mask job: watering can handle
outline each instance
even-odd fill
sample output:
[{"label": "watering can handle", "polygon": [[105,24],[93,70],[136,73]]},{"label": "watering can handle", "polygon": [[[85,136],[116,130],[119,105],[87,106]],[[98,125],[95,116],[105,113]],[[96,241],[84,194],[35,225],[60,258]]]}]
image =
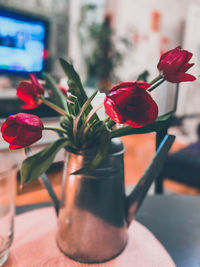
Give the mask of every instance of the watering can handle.
[{"label": "watering can handle", "polygon": [[175,136],[166,134],[159,146],[155,155],[149,166],[148,166],[140,180],[131,193],[126,199],[126,214],[127,224],[129,225],[136,213],[140,207],[151,185],[155,178],[159,175],[165,160],[168,154],[168,152],[174,142]]},{"label": "watering can handle", "polygon": [[[55,209],[56,215],[58,215],[59,209],[59,200],[56,195],[54,190],[49,180],[47,175],[44,172],[39,178],[40,181],[46,189],[51,199],[53,205]],[[24,148],[26,156],[30,156],[31,155],[31,151],[30,147],[26,147],[25,150]]]}]

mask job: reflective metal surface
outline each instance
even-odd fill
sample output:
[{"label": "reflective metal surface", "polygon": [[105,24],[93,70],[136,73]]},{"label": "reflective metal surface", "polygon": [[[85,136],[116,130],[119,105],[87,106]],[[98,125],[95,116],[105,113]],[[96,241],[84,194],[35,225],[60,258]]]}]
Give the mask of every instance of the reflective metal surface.
[{"label": "reflective metal surface", "polygon": [[72,175],[72,173],[91,162],[95,154],[91,153],[85,154],[79,154],[67,153],[64,171],[59,213],[58,218],[57,244],[63,253],[76,260],[82,262],[93,263],[104,262],[118,255],[124,248],[128,239],[127,232],[127,228],[141,205],[153,181],[159,173],[170,148],[174,140],[174,136],[170,136],[166,135],[159,147],[152,161],[134,189],[128,197],[125,196],[123,159],[124,149],[122,144],[117,138],[111,145],[108,155],[99,167],[86,175]]},{"label": "reflective metal surface", "polygon": [[86,175],[71,175],[71,173],[83,166],[92,160],[93,155],[78,155],[69,153],[68,157],[68,162],[65,177],[63,177],[63,189],[60,206],[58,221],[57,243],[61,250],[67,255],[81,262],[102,262],[112,258],[120,253],[127,243],[127,227],[125,217],[125,200],[123,168],[123,156],[124,150],[121,144],[120,151],[116,152],[111,150],[111,152],[98,169]]}]

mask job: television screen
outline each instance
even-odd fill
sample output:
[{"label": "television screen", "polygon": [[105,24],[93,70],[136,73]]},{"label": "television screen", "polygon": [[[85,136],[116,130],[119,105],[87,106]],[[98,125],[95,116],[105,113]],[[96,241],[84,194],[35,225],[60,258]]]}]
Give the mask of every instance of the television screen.
[{"label": "television screen", "polygon": [[22,72],[27,73],[34,72],[38,73],[42,71],[44,66],[44,60],[46,53],[46,45],[47,23],[41,20],[31,17],[25,16],[19,13],[14,13],[3,10],[0,10],[0,71],[17,72],[21,73]]}]

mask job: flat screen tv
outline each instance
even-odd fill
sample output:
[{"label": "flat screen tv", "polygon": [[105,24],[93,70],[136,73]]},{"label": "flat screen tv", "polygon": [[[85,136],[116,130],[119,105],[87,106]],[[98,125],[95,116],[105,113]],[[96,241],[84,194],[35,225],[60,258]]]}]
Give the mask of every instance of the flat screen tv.
[{"label": "flat screen tv", "polygon": [[16,11],[11,11],[0,7],[0,72],[6,72],[22,74],[35,73],[41,73],[44,69],[45,63],[45,59],[48,53],[47,49],[48,21],[42,18]]}]

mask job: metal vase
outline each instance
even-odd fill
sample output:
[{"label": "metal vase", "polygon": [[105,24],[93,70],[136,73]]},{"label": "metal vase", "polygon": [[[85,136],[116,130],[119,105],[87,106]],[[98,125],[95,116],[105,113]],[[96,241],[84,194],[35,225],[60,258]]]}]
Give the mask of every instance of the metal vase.
[{"label": "metal vase", "polygon": [[[173,142],[175,137],[171,135],[166,135],[158,148],[154,157],[144,173],[132,191],[128,196],[125,195],[124,178],[124,165],[123,161],[124,149],[120,139],[113,139],[107,156],[102,163],[96,170],[83,175],[72,175],[73,172],[89,164],[95,155],[95,152],[91,150],[81,154],[67,153],[63,176],[61,197],[59,210],[55,201],[55,197],[52,198],[55,208],[58,213],[57,243],[60,249],[63,253],[77,261],[89,263],[97,263],[106,261],[115,257],[123,250],[127,243],[127,229],[140,207],[154,179],[159,175],[169,150]],[[52,196],[52,190],[48,190],[50,195]]]},{"label": "metal vase", "polygon": [[108,155],[102,163],[96,170],[86,174],[80,175],[72,175],[73,172],[91,162],[94,155],[93,153],[81,154],[67,153],[68,158],[64,170],[62,189],[58,220],[57,243],[62,252],[71,258],[81,262],[93,263],[104,262],[118,255],[124,248],[127,242],[127,225],[125,217],[125,200],[124,177],[124,167],[123,160],[124,148],[120,140],[119,138],[112,143]]}]

